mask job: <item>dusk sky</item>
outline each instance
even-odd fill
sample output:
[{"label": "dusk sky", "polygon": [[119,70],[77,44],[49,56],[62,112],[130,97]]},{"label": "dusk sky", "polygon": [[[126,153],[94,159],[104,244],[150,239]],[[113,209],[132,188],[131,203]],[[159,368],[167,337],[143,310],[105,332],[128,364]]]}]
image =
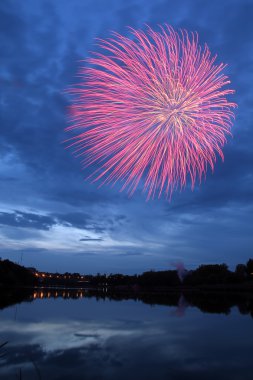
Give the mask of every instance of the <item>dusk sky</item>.
[{"label": "dusk sky", "polygon": [[[193,268],[203,263],[228,263],[232,269],[236,263],[245,263],[253,254],[253,40],[253,0],[247,0],[177,0],[50,0],[0,0],[0,44],[1,48],[0,79],[0,256],[43,270],[64,272],[75,271],[86,273],[139,273],[146,270],[171,269],[176,262],[183,262],[187,268]],[[95,38],[108,38],[112,30],[129,36],[128,26],[138,29],[145,29],[145,23],[155,29],[162,23],[198,32],[201,45],[206,42],[213,54],[217,53],[219,62],[227,63],[226,73],[231,79],[231,86],[236,92],[230,99],[238,104],[234,125],[232,129],[233,137],[229,138],[224,149],[225,161],[217,160],[214,173],[209,170],[205,180],[192,191],[190,186],[174,194],[170,202],[164,199],[146,201],[146,196],[142,194],[141,188],[131,197],[109,186],[100,188],[83,180],[89,175],[89,169],[82,170],[80,160],[75,158],[62,142],[67,138],[65,128],[69,126],[67,116],[67,108],[70,104],[70,99],[65,90],[77,81],[78,61],[87,57],[90,51],[96,51]]]}]

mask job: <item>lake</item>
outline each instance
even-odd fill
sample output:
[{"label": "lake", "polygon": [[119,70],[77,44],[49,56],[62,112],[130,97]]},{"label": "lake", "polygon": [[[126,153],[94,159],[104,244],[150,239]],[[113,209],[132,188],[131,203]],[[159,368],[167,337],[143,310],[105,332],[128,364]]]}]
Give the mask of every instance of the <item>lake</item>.
[{"label": "lake", "polygon": [[107,296],[105,292],[97,294],[83,290],[42,290],[38,289],[23,297],[1,305],[0,316],[0,345],[6,343],[0,350],[0,379],[45,380],[79,380],[84,379],[111,380],[192,379],[253,380],[253,336],[252,299],[239,295],[216,295],[210,294],[194,295],[189,297],[176,294],[159,296],[147,294],[143,296]]}]

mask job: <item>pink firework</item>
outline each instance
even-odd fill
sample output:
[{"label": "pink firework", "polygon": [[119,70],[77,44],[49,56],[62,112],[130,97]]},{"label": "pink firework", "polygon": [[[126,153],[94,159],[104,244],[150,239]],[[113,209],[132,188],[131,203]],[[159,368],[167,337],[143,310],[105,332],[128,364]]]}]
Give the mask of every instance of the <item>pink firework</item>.
[{"label": "pink firework", "polygon": [[90,178],[93,182],[100,180],[101,184],[114,184],[118,181],[122,183],[121,190],[127,189],[131,195],[141,182],[148,199],[164,193],[168,199],[176,188],[183,188],[189,179],[193,189],[197,179],[204,177],[209,165],[213,171],[217,153],[223,159],[222,149],[230,132],[234,114],[232,110],[236,105],[227,100],[226,96],[235,92],[225,86],[231,82],[222,72],[224,64],[215,64],[216,56],[212,57],[207,46],[199,46],[197,33],[190,33],[183,31],[176,32],[172,27],[165,25],[158,33],[148,27],[146,32],[131,29],[132,39],[116,33],[109,40],[99,40],[99,46],[103,49],[103,53],[93,53],[93,57],[88,59],[89,66],[80,69],[81,83],[70,91],[74,96],[74,102],[71,108],[72,126],[68,129],[77,131],[71,145],[76,147],[76,152],[83,156],[83,166],[96,166]]}]

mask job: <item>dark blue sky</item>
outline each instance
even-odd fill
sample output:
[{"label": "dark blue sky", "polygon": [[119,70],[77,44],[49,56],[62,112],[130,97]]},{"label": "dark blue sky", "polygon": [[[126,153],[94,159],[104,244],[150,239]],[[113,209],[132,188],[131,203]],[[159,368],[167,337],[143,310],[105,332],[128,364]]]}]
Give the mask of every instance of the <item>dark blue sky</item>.
[{"label": "dark blue sky", "polygon": [[[117,272],[133,273],[145,270],[170,268],[173,262],[183,261],[188,269],[202,263],[225,262],[232,266],[253,256],[253,81],[253,0],[195,0],[191,1],[149,0],[52,0],[0,0],[0,45],[1,49],[0,74],[0,256],[18,261],[23,260],[23,264],[50,271]],[[88,172],[81,172],[80,164],[61,143],[66,136],[63,129],[67,127],[66,109],[70,101],[63,91],[77,80],[75,76],[79,66],[78,60],[85,58],[94,47],[94,37],[106,38],[112,30],[127,34],[126,27],[143,28],[145,23],[155,28],[157,24],[167,23],[173,26],[198,31],[201,43],[206,42],[213,53],[218,53],[218,61],[228,63],[227,73],[236,92],[232,100],[238,103],[233,133],[225,148],[225,163],[218,159],[214,173],[208,172],[206,180],[192,192],[189,188],[174,195],[171,202],[163,200],[145,202],[145,196],[137,192],[130,200],[127,195],[109,187],[97,189],[97,185],[83,182]]]}]

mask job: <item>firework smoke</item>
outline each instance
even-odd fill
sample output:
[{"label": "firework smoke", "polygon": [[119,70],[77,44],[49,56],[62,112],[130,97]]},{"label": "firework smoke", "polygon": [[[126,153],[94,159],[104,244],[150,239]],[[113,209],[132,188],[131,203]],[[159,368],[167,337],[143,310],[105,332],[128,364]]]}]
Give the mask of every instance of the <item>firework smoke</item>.
[{"label": "firework smoke", "polygon": [[179,278],[182,283],[184,279],[187,274],[188,271],[185,268],[184,264],[181,262],[174,262],[170,264],[177,269],[177,273]]},{"label": "firework smoke", "polygon": [[103,49],[103,53],[95,53],[87,60],[90,66],[80,69],[80,84],[69,91],[73,94],[73,104],[71,108],[72,125],[68,129],[77,132],[70,145],[76,147],[75,152],[82,156],[84,168],[91,165],[96,167],[89,179],[104,184],[122,183],[121,190],[127,189],[129,194],[133,194],[139,184],[143,181],[143,191],[147,192],[147,198],[160,197],[164,192],[168,199],[175,189],[184,187],[189,179],[193,189],[197,179],[201,182],[209,166],[213,170],[217,154],[223,159],[222,149],[230,132],[234,115],[232,110],[236,105],[226,99],[233,91],[226,86],[231,82],[222,72],[224,64],[215,64],[216,56],[212,56],[207,46],[199,46],[197,33],[189,33],[185,31],[176,32],[172,27],[166,25],[158,33],[148,27],[146,32],[131,29],[133,39],[114,33],[112,38],[105,40],[99,40],[99,46]]}]

